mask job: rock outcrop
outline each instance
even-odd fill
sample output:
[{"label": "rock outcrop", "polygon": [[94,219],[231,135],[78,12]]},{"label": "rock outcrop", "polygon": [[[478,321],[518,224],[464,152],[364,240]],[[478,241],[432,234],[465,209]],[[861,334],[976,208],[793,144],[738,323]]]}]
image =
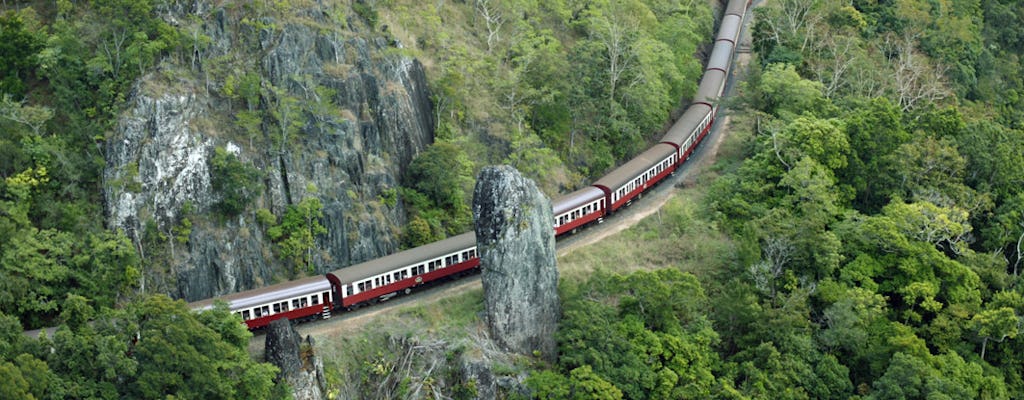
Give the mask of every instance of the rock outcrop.
[{"label": "rock outcrop", "polygon": [[[521,356],[509,353],[505,353],[493,347],[494,343],[487,339],[487,343],[476,343],[479,347],[469,347],[462,353],[458,360],[458,368],[461,375],[462,383],[475,389],[475,399],[481,400],[503,398],[531,398],[529,390],[526,386],[525,381],[528,375],[525,371],[517,371],[511,366],[515,363],[514,359]],[[502,364],[501,373],[497,373],[495,368]]]},{"label": "rock outcrop", "polygon": [[265,344],[266,360],[280,369],[277,379],[286,383],[291,387],[295,400],[326,400],[326,383],[322,361],[314,354],[314,342],[309,335],[303,341],[287,319],[279,319],[272,322],[267,329]]},{"label": "rock outcrop", "polygon": [[522,354],[531,355],[538,351],[544,358],[553,361],[556,355],[555,333],[560,315],[560,306],[557,292],[558,276],[555,260],[555,245],[551,204],[534,183],[509,166],[485,167],[477,178],[473,203],[476,235],[481,262],[486,314],[492,338],[508,350]]},{"label": "rock outcrop", "polygon": [[[282,274],[284,263],[272,256],[272,245],[256,221],[256,210],[265,208],[280,217],[288,207],[307,197],[317,197],[323,206],[321,223],[329,233],[318,237],[312,263],[316,274],[393,252],[398,246],[398,228],[406,223],[401,203],[381,199],[393,198],[406,165],[433,140],[434,120],[422,64],[393,50],[399,44],[377,32],[360,31],[361,24],[343,20],[344,10],[333,12],[319,2],[287,11],[293,15],[254,17],[206,0],[159,9],[160,15],[172,25],[203,21],[196,29],[211,40],[201,54],[168,59],[139,82],[127,102],[129,107],[106,142],[105,194],[108,228],[123,230],[136,244],[146,261],[157,256],[159,269],[145,270],[144,291],[165,293],[191,301],[263,286]],[[225,149],[261,172],[261,191],[241,214],[226,218],[211,211],[221,196],[211,186],[210,161],[217,146]],[[227,96],[226,80],[258,75],[260,93],[255,105]],[[239,111],[250,111],[261,117],[255,135],[239,124]],[[288,116],[283,116],[281,98],[296,99]],[[282,124],[295,129],[286,141],[280,138]],[[144,251],[156,241],[166,248],[159,251]]]}]

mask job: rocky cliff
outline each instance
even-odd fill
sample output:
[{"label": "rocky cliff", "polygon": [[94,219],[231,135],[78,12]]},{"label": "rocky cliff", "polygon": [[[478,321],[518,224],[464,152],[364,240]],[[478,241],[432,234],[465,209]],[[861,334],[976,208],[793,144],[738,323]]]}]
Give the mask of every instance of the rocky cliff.
[{"label": "rocky cliff", "polygon": [[556,344],[554,337],[561,311],[557,292],[558,274],[555,262],[555,246],[551,203],[531,180],[525,178],[511,166],[485,167],[478,176],[474,193],[473,210],[481,265],[487,323],[495,340],[510,351],[528,355],[538,352],[552,362],[556,356]]},{"label": "rocky cliff", "polygon": [[272,322],[267,329],[265,344],[266,360],[280,369],[277,379],[286,383],[292,388],[293,395],[295,400],[321,400],[326,399],[326,379],[324,374],[322,361],[314,353],[314,344],[312,338],[308,336],[304,341],[287,319],[279,319]]},{"label": "rocky cliff", "polygon": [[[256,219],[256,210],[267,209],[280,218],[289,206],[311,196],[320,200],[326,234],[318,236],[311,261],[313,272],[321,272],[391,253],[397,246],[397,229],[405,223],[401,203],[392,201],[405,165],[432,140],[434,124],[423,68],[418,61],[401,55],[396,42],[364,27],[351,11],[326,8],[319,2],[288,10],[266,10],[229,2],[196,1],[187,3],[173,2],[160,12],[171,25],[190,23],[203,46],[167,59],[140,81],[128,100],[129,107],[107,141],[105,170],[107,225],[124,231],[134,240],[148,266],[143,282],[145,291],[156,291],[191,300],[257,287],[280,277],[285,263],[274,256],[272,246]],[[218,146],[235,155],[243,163],[259,171],[259,192],[239,215],[219,215],[213,208],[223,195],[213,189],[210,162]],[[250,78],[250,92],[244,100],[237,82]]]}]

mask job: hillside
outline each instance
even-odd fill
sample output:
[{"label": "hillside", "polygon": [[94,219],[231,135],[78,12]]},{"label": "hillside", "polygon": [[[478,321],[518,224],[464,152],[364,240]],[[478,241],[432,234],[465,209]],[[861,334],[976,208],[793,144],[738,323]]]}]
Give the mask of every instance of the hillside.
[{"label": "hillside", "polygon": [[[470,229],[467,192],[479,167],[503,162],[517,166],[552,195],[572,189],[643,148],[671,118],[669,114],[693,90],[700,71],[700,45],[709,35],[712,20],[706,3],[638,2],[593,5],[575,2],[328,2],[320,1],[200,2],[104,0],[86,3],[15,2],[9,5],[4,33],[20,46],[4,54],[11,79],[5,80],[5,177],[20,176],[31,188],[8,196],[27,219],[14,222],[9,232],[36,229],[36,248],[78,236],[109,244],[68,251],[108,248],[93,257],[114,259],[96,267],[69,266],[58,276],[39,276],[30,263],[19,297],[46,297],[45,303],[14,312],[31,328],[53,320],[62,308],[54,293],[79,292],[108,306],[142,293],[160,293],[192,301],[345,266]],[[113,270],[89,272],[100,276],[82,276],[82,268]],[[42,263],[67,264],[43,257]]]}]

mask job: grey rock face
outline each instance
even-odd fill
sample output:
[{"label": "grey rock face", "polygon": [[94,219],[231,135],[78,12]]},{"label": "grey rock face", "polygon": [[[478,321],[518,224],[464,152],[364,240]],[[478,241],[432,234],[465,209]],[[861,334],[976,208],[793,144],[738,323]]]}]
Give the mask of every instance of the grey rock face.
[{"label": "grey rock face", "polygon": [[[399,178],[414,157],[432,141],[434,122],[423,67],[418,61],[387,51],[392,43],[374,33],[346,31],[317,8],[293,11],[303,17],[274,22],[272,31],[241,21],[246,15],[226,11],[206,0],[158,11],[171,24],[199,16],[203,21],[203,32],[211,38],[204,60],[244,58],[266,87],[272,85],[299,100],[294,116],[299,127],[284,147],[267,145],[280,131],[273,110],[277,95],[266,92],[258,107],[263,109],[262,135],[247,137],[236,124],[234,113],[246,106],[223,98],[218,80],[195,61],[176,66],[171,59],[161,69],[173,70],[176,81],[169,85],[166,76],[155,72],[142,78],[128,101],[129,105],[107,143],[104,179],[108,228],[124,230],[140,250],[147,225],[169,238],[185,217],[193,225],[186,241],[165,240],[171,254],[161,270],[144,270],[144,291],[165,293],[191,301],[263,286],[284,273],[283,262],[273,257],[272,246],[256,222],[255,211],[262,207],[281,217],[288,206],[315,195],[324,207],[321,223],[329,233],[318,238],[313,260],[315,274],[390,253],[398,247],[398,228],[406,222],[401,203],[390,207],[377,200],[399,186]],[[212,187],[209,165],[215,147],[228,148],[242,161],[262,171],[262,191],[245,212],[226,221],[210,212],[220,197]]]},{"label": "grey rock face", "polygon": [[483,272],[482,276],[487,320],[493,338],[508,350],[522,354],[531,355],[538,351],[545,358],[553,361],[556,355],[555,333],[560,315],[560,306],[557,292],[558,276],[555,260],[555,246],[552,211],[550,202],[531,180],[525,178],[510,166],[485,167],[478,177],[474,193],[473,208],[478,246]]},{"label": "grey rock face", "polygon": [[[496,375],[493,366],[494,361],[487,356],[467,352],[462,354],[459,361],[459,369],[462,376],[462,381],[467,383],[471,382],[476,391],[475,399],[485,400],[510,397],[514,394],[519,398],[530,398],[529,389],[525,386],[526,373],[521,373],[513,376],[503,375]],[[507,359],[510,363],[512,357],[506,353]]]},{"label": "grey rock face", "polygon": [[287,383],[292,389],[295,400],[321,400],[326,399],[326,382],[322,362],[314,353],[314,342],[310,336],[303,341],[287,319],[280,319],[272,322],[267,329],[265,345],[267,362],[279,367],[278,379]]}]

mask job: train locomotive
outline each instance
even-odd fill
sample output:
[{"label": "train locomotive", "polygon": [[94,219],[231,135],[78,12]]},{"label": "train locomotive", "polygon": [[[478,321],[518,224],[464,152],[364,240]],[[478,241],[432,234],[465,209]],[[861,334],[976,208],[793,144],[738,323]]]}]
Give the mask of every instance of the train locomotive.
[{"label": "train locomotive", "polygon": [[[474,233],[470,232],[316,276],[309,277],[191,303],[190,308],[197,311],[212,308],[215,301],[225,301],[232,312],[239,314],[250,329],[266,327],[273,320],[284,318],[295,320],[329,318],[333,312],[349,310],[411,292],[414,288],[441,280],[455,278],[478,271],[480,266]],[[718,111],[717,101],[723,93],[749,0],[729,0],[701,81],[692,103],[666,133],[658,143],[588,186],[555,199],[552,203],[555,235],[559,236],[575,231],[585,225],[601,221],[641,196],[644,192],[675,172],[690,156],[710,130]]]}]

